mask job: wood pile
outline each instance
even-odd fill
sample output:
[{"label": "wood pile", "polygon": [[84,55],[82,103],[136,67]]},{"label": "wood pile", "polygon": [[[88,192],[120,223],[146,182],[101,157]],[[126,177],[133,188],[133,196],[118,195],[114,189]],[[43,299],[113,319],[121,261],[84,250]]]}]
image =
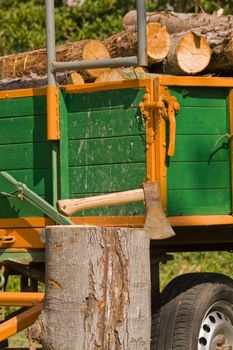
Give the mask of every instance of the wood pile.
[{"label": "wood pile", "polygon": [[[65,83],[84,84],[90,82],[103,82],[138,78],[150,73],[182,75],[210,74],[215,75],[232,75],[233,67],[233,16],[224,16],[220,10],[211,15],[206,13],[192,14],[155,12],[147,14],[147,45],[148,67],[140,68],[136,67],[117,69],[94,69],[76,72],[57,73],[59,83]],[[123,31],[103,40],[84,40],[69,44],[58,46],[56,60],[61,61],[90,60],[132,56],[137,54],[137,16],[136,11],[129,11],[123,19]],[[46,81],[46,49],[37,50],[0,57],[0,89],[45,85]]]}]

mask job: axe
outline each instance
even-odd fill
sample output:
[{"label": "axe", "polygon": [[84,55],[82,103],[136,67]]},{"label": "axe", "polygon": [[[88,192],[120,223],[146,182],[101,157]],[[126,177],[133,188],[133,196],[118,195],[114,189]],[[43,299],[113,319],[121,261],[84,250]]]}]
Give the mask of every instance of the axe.
[{"label": "axe", "polygon": [[67,216],[70,216],[76,212],[81,210],[105,206],[126,204],[132,202],[144,201],[146,210],[146,218],[144,226],[144,229],[148,231],[151,239],[162,239],[169,238],[175,235],[174,231],[168,222],[161,204],[160,195],[160,190],[159,185],[155,182],[151,182],[142,184],[142,189],[133,190],[108,194],[77,199],[66,199],[57,201],[57,205],[58,211]]}]

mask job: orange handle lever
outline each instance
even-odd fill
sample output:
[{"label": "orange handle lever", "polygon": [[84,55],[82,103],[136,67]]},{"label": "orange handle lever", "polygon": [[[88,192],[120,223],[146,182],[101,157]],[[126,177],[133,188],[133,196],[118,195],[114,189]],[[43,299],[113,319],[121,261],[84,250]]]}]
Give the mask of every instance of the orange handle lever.
[{"label": "orange handle lever", "polygon": [[168,152],[168,156],[172,157],[175,153],[175,149],[176,129],[176,120],[175,116],[176,112],[180,109],[180,104],[179,104],[174,96],[165,96],[165,98],[163,100],[167,106],[167,115],[166,117],[169,123],[169,141]]},{"label": "orange handle lever", "polygon": [[170,106],[172,105],[168,106],[168,112],[169,130],[169,139],[168,156],[173,157],[175,153],[175,146],[176,130],[176,126],[175,111],[173,107],[174,106]]}]

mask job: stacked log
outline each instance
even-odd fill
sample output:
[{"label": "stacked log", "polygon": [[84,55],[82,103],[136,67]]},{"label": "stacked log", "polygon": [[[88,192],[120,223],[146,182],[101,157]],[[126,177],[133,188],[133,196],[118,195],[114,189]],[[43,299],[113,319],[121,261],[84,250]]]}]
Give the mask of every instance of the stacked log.
[{"label": "stacked log", "polygon": [[[32,51],[9,55],[0,58],[0,79],[13,79],[21,77],[42,77],[46,75],[47,64],[46,61],[46,49],[40,49]],[[106,59],[111,57],[108,51],[102,42],[98,40],[84,40],[69,44],[58,46],[56,52],[56,57],[57,61],[66,61],[64,62],[79,60]],[[97,76],[102,73],[103,69],[94,69],[90,70],[86,70],[83,74],[86,81],[94,81]]]},{"label": "stacked log", "polygon": [[[163,62],[163,72],[169,74],[181,75],[192,74],[196,74],[204,71],[204,73],[210,72],[214,74],[217,73],[227,72],[229,73],[233,71],[233,16],[230,15],[226,16],[222,15],[222,11],[218,11],[214,14],[200,13],[179,13],[155,12],[147,13],[147,22],[160,24],[165,27],[170,36],[171,43],[169,52],[166,58]],[[128,12],[123,19],[123,26],[126,28],[136,24],[137,22],[137,12],[134,10]]]},{"label": "stacked log", "polygon": [[[170,47],[170,37],[165,27],[157,23],[148,23],[147,26],[147,53],[149,65],[163,61],[168,54]],[[106,47],[110,53],[111,57],[124,57],[137,55],[137,27],[135,26],[128,27],[122,32],[112,36],[103,41],[103,43]]]},{"label": "stacked log", "polygon": [[[163,12],[152,12],[147,14],[147,23],[158,23],[166,27],[168,33],[177,33],[187,31],[191,29],[202,27],[228,26],[229,29],[233,27],[233,16],[223,16],[221,12],[217,12],[213,14],[201,13],[185,13]],[[133,10],[127,13],[123,19],[123,26],[127,28],[129,26],[136,25],[137,21],[137,11]]]},{"label": "stacked log", "polygon": [[178,33],[171,35],[171,48],[166,58],[163,63],[163,67],[164,73],[172,74],[177,75],[196,74],[204,70],[208,65],[210,61],[211,55],[211,51],[208,43],[203,36],[194,33],[190,31],[183,33]]},{"label": "stacked log", "polygon": [[[220,12],[210,15],[205,13],[193,14],[155,12],[147,14],[147,45],[148,67],[144,67],[144,71],[138,72],[135,66],[128,69],[89,69],[84,71],[59,73],[57,77],[60,84],[83,84],[96,81],[101,82],[131,79],[137,79],[147,76],[148,72],[181,75],[192,75],[209,72],[226,74],[233,71],[233,16],[223,16]],[[137,19],[136,11],[130,11],[123,19],[124,30],[121,32],[107,38],[103,41],[97,40],[85,40],[63,45],[57,47],[56,56],[56,61],[70,61],[93,60],[133,56],[137,55],[137,29],[136,25]],[[8,56],[0,57],[0,89],[46,85],[46,49],[39,49],[33,51],[14,54]]]},{"label": "stacked log", "polygon": [[145,68],[141,67],[134,67],[136,68],[130,67],[132,68],[126,68],[110,69],[106,71],[99,75],[99,77],[94,81],[97,83],[109,82],[114,81],[131,80],[138,79],[146,77],[150,75],[149,71]]}]

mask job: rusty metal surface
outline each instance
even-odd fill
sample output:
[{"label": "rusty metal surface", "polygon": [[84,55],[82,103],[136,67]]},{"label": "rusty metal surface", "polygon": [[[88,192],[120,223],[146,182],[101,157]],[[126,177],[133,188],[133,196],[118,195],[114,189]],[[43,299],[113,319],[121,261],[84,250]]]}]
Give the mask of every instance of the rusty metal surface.
[{"label": "rusty metal surface", "polygon": [[155,181],[150,183],[144,183],[143,186],[145,197],[146,215],[146,219],[144,227],[149,233],[151,239],[154,240],[169,238],[174,236],[175,234],[172,228],[168,222],[161,204],[160,195],[160,190],[159,186]]}]

